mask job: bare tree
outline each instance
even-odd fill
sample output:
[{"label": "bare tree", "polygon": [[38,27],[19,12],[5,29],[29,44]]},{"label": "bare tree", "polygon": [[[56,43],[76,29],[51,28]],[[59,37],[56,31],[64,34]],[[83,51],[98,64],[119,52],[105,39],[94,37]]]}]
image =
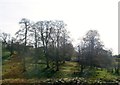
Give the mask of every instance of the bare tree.
[{"label": "bare tree", "polygon": [[32,37],[33,41],[34,49],[34,53],[35,65],[36,75],[38,73],[38,69],[37,66],[39,58],[39,54],[40,54],[38,51],[38,46],[40,42],[40,33],[37,27],[37,24],[35,23],[33,23],[30,30],[30,36]]},{"label": "bare tree", "polygon": [[112,53],[108,50],[105,49],[104,46],[101,41],[99,37],[99,35],[97,31],[95,30],[89,30],[86,35],[83,39],[82,43],[83,43],[80,47],[81,49],[79,53],[81,54],[81,58],[80,59],[81,65],[86,65],[92,67],[90,68],[95,67],[100,67],[107,68],[111,68],[113,60],[112,55]]},{"label": "bare tree", "polygon": [[37,24],[38,29],[40,33],[42,44],[44,49],[44,53],[46,58],[46,63],[47,67],[45,68],[49,68],[49,59],[48,50],[48,46],[50,39],[51,29],[50,25],[51,27],[50,23],[51,25],[51,21],[39,21],[35,24]]},{"label": "bare tree", "polygon": [[57,21],[56,19],[55,23],[56,37],[56,45],[57,49],[56,54],[56,71],[59,71],[59,67],[60,55],[60,38],[62,35],[61,36],[62,31],[65,27],[65,23],[62,21]]},{"label": "bare tree", "polygon": [[10,38],[10,34],[3,32],[0,36],[2,40],[3,43],[6,44],[7,44],[7,43]]},{"label": "bare tree", "polygon": [[27,50],[26,47],[28,39],[28,34],[30,26],[30,21],[28,19],[24,18],[23,17],[19,23],[20,25],[21,23],[22,29],[20,29],[20,30],[16,32],[16,37],[18,38],[19,42],[24,44],[24,47],[22,51],[23,53],[22,57],[23,65],[23,72],[27,71],[26,70],[25,63],[25,58]]},{"label": "bare tree", "polygon": [[88,62],[89,65],[92,66],[93,66],[93,59],[95,56],[95,48],[101,49],[103,45],[101,43],[101,41],[100,41],[98,32],[95,30],[89,30],[86,35],[83,39],[86,47],[85,47],[88,55],[86,56],[89,61]]}]

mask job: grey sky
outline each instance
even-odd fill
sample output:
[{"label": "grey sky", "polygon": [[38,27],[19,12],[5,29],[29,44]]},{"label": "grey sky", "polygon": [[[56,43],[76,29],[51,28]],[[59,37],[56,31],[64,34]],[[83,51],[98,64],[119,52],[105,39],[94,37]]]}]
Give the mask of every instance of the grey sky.
[{"label": "grey sky", "polygon": [[9,33],[13,36],[14,34],[20,27],[18,23],[21,19],[22,18],[27,18],[34,21],[45,20],[52,20],[56,19],[60,20],[64,20],[64,22],[68,25],[67,28],[70,32],[70,34],[73,40],[74,45],[76,45],[80,39],[84,36],[87,31],[91,29],[95,29],[98,30],[101,39],[104,43],[105,47],[114,49],[113,50],[114,54],[117,54],[118,52],[118,0],[0,0],[0,27],[1,31],[3,31]]}]

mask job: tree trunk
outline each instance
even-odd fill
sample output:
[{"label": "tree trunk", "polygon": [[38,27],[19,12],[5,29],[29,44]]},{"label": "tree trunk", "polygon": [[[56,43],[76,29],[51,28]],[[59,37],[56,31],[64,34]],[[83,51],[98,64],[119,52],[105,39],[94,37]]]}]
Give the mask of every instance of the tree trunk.
[{"label": "tree trunk", "polygon": [[81,66],[81,72],[79,73],[83,73],[84,66],[82,64]]},{"label": "tree trunk", "polygon": [[46,63],[47,67],[45,68],[49,68],[50,67],[49,64],[48,53],[47,42],[46,44],[45,51]]},{"label": "tree trunk", "polygon": [[26,70],[25,63],[25,57],[23,57],[23,72],[27,71]]},{"label": "tree trunk", "polygon": [[27,38],[27,23],[25,23],[25,40],[24,45],[24,49],[23,53],[24,51],[23,60],[23,72],[27,71],[26,70],[25,63],[26,51]]},{"label": "tree trunk", "polygon": [[57,68],[56,66],[56,71],[59,71],[59,64],[57,60],[56,64]]},{"label": "tree trunk", "polygon": [[46,68],[49,68],[50,67],[49,64],[48,56],[46,56],[46,60],[47,66]]}]

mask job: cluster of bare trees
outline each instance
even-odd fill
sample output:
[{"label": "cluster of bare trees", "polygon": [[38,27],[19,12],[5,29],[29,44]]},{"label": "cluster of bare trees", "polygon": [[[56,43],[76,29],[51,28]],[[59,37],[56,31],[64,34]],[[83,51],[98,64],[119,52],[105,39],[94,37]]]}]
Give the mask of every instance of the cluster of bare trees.
[{"label": "cluster of bare trees", "polygon": [[13,40],[12,39],[9,33],[6,33],[4,32],[0,34],[0,43],[2,43],[2,47],[3,47],[2,49],[4,52],[6,47],[11,53],[9,54],[12,55],[12,51],[11,46],[12,48],[11,44]]},{"label": "cluster of bare trees", "polygon": [[[59,72],[59,66],[61,63],[65,63],[66,60],[71,60],[72,55],[73,56],[75,57],[77,53],[78,54],[77,58],[80,64],[81,68],[81,72],[83,72],[85,67],[89,67],[91,68],[95,67],[111,69],[115,68],[117,73],[119,73],[119,66],[120,68],[119,62],[120,58],[118,56],[116,60],[115,59],[116,58],[112,56],[112,51],[110,50],[105,49],[105,48],[100,39],[100,37],[99,33],[95,30],[89,30],[83,38],[78,46],[78,51],[75,50],[72,44],[67,30],[66,29],[66,25],[63,21],[59,20],[55,20],[45,21],[47,20],[41,21],[33,22],[25,18],[24,18],[18,23],[21,25],[21,29],[18,30],[15,35],[17,36],[14,38],[10,38],[10,35],[6,33],[2,33],[1,37],[4,48],[6,48],[6,46],[11,53],[11,55],[14,54],[14,51],[17,51],[18,57],[19,55],[22,59],[23,71],[24,73],[26,70],[26,57],[31,55],[34,57],[35,67],[36,71],[37,71],[39,60],[40,60],[42,61],[43,61],[45,60],[46,68],[55,68],[57,72],[58,70]],[[32,50],[28,50],[31,46]],[[118,62],[115,66],[115,63],[116,61]],[[44,57],[44,59],[42,60],[41,57]]]},{"label": "cluster of bare trees", "polygon": [[59,69],[59,65],[60,63],[65,61],[66,57],[69,58],[73,55],[70,55],[67,49],[71,48],[71,52],[74,51],[73,45],[71,43],[69,39],[68,32],[65,28],[66,24],[62,21],[58,20],[52,21],[53,20],[49,21],[39,21],[35,23],[31,22],[30,21],[30,20],[23,18],[20,22],[20,23],[22,27],[22,29],[21,29],[17,32],[16,33],[17,41],[19,41],[19,43],[23,44],[23,51],[25,56],[23,56],[23,54],[22,53],[23,59],[23,64],[24,70],[22,71],[25,71],[25,57],[27,55],[25,55],[27,51],[26,46],[28,45],[32,45],[34,48],[34,54],[36,66],[37,69],[37,62],[38,64],[39,56],[40,52],[39,52],[38,48],[43,48],[44,56],[46,60],[46,68],[49,68],[50,66],[50,61],[54,62],[56,66],[56,70],[58,71]]},{"label": "cluster of bare trees", "polygon": [[78,49],[79,55],[78,53],[79,59],[79,60],[81,67],[81,72],[83,72],[83,68],[84,70],[85,66],[89,66],[91,68],[93,67],[106,68],[112,69],[114,65],[113,64],[114,60],[112,56],[112,51],[108,50],[105,49],[104,46],[101,41],[99,37],[99,35],[97,31],[95,30],[89,30],[81,42],[79,46],[78,44]]}]

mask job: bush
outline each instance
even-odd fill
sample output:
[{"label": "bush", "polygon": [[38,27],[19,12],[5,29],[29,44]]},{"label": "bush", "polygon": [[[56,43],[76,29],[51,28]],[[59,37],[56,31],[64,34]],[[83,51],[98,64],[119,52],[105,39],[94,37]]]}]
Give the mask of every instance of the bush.
[{"label": "bush", "polygon": [[4,60],[10,57],[10,52],[3,52],[2,55],[2,60]]}]

